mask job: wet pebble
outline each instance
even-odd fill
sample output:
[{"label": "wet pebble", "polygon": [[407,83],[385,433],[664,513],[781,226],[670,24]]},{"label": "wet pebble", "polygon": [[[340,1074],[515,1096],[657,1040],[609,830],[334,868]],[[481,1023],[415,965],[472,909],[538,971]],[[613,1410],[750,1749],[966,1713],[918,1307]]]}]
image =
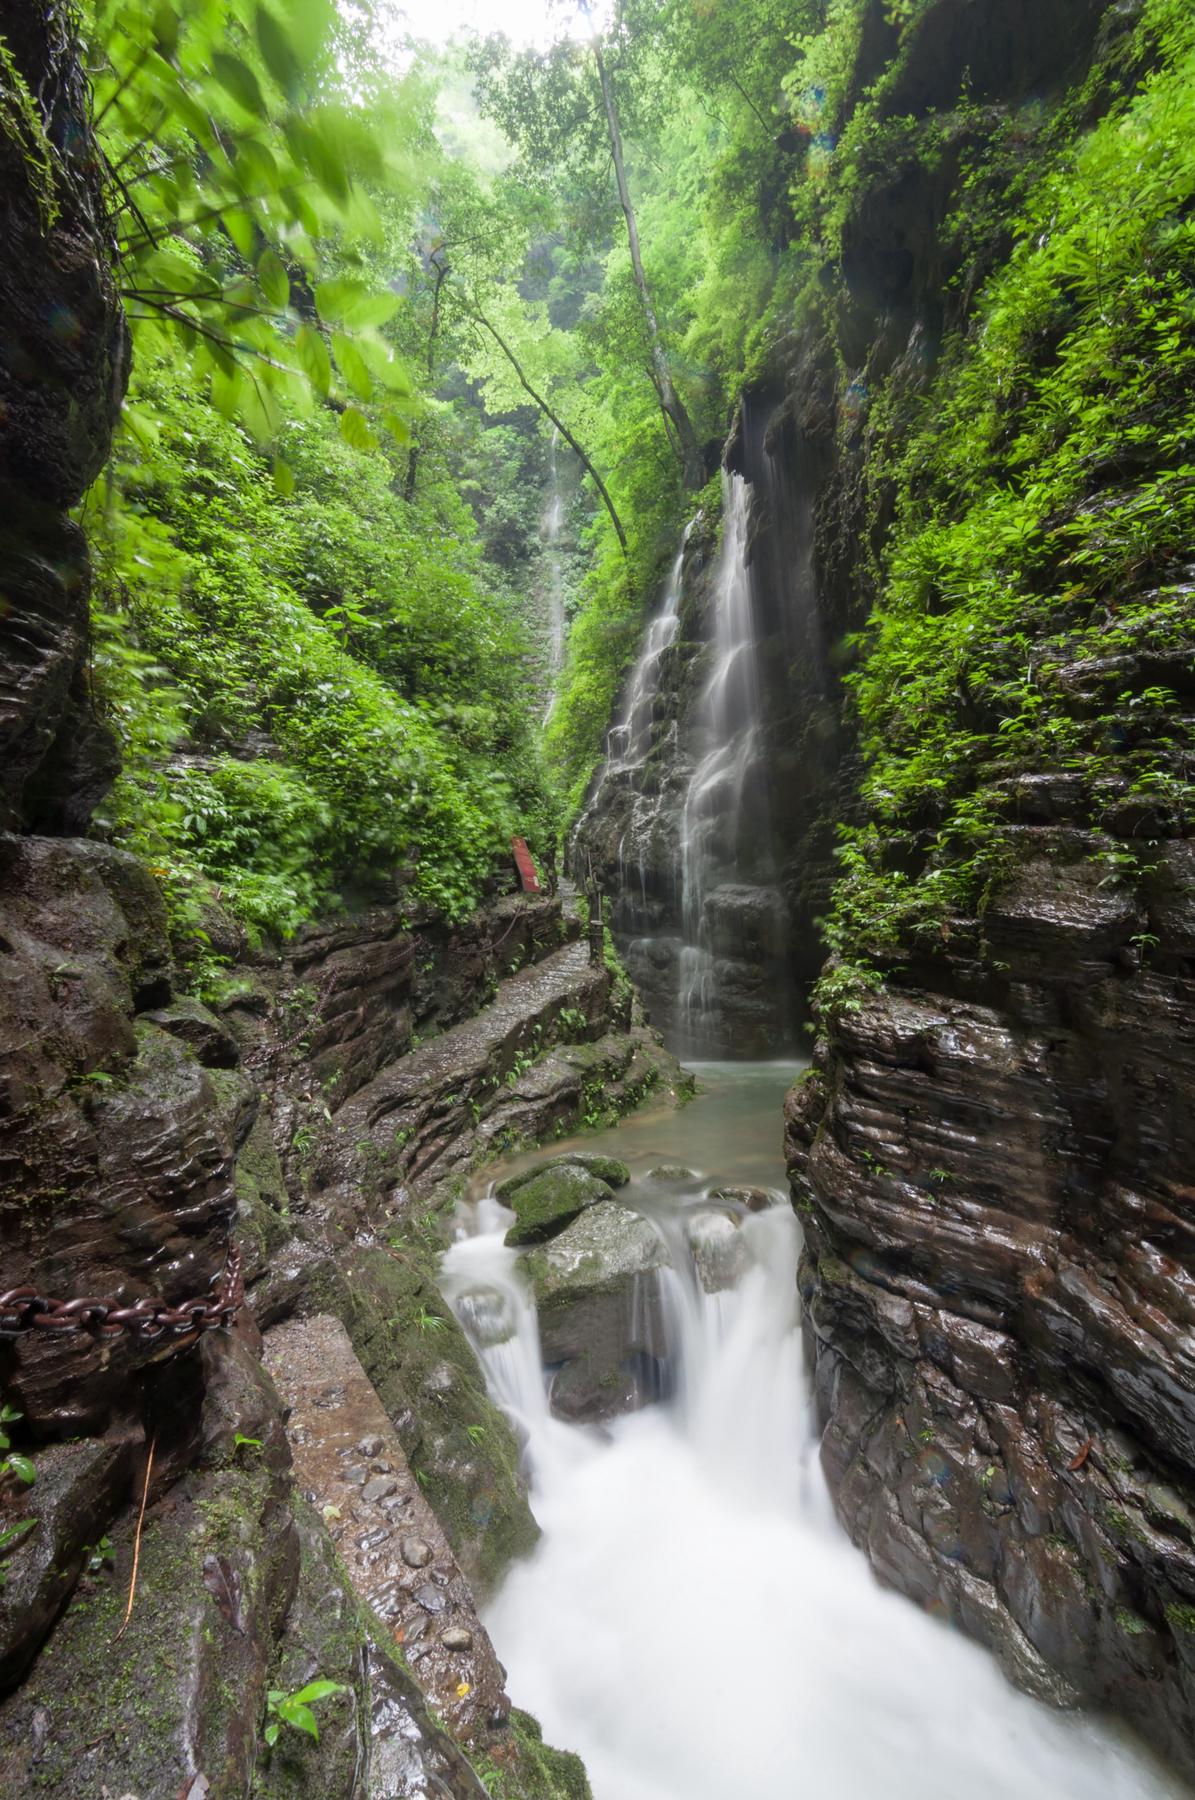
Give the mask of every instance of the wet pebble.
[{"label": "wet pebble", "polygon": [[377,1476],[366,1482],[362,1490],[362,1496],[367,1502],[374,1503],[380,1502],[396,1492],[397,1484],[393,1477],[385,1476]]},{"label": "wet pebble", "polygon": [[374,1435],[369,1435],[360,1439],[356,1447],[358,1453],[367,1458],[377,1456],[382,1447],[382,1440],[380,1436]]},{"label": "wet pebble", "polygon": [[404,1561],[410,1568],[421,1568],[427,1566],[433,1559],[433,1551],[426,1541],[417,1537],[410,1537],[403,1540],[401,1547],[401,1553]]},{"label": "wet pebble", "polygon": [[440,1643],[445,1649],[455,1652],[464,1652],[473,1648],[473,1633],[463,1626],[451,1626],[440,1635]]},{"label": "wet pebble", "polygon": [[366,1468],[360,1465],[355,1465],[346,1470],[343,1477],[346,1483],[356,1486],[363,1486],[368,1479],[368,1472]]},{"label": "wet pebble", "polygon": [[447,1595],[442,1589],[431,1583],[426,1583],[414,1591],[413,1599],[427,1612],[437,1614],[445,1610],[447,1603]]}]

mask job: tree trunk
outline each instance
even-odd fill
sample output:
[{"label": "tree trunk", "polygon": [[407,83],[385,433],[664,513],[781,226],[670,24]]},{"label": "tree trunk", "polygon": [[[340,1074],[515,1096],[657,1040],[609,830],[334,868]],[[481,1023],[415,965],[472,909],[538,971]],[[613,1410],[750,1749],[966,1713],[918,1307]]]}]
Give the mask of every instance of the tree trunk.
[{"label": "tree trunk", "polygon": [[705,480],[704,460],[688,413],[675,388],[642,264],[637,224],[627,179],[617,104],[599,41],[595,38],[593,46],[607,120],[620,199],[626,223],[634,278],[638,289],[649,334],[654,382],[662,410],[676,432],[685,486],[694,490],[703,487]]}]

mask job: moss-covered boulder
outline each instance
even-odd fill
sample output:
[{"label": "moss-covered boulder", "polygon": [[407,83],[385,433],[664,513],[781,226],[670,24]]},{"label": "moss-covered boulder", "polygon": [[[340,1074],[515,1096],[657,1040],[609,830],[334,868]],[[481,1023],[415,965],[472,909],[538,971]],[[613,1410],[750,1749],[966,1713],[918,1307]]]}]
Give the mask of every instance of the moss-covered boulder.
[{"label": "moss-covered boulder", "polygon": [[507,1233],[506,1242],[512,1246],[540,1243],[560,1233],[586,1209],[613,1198],[613,1189],[605,1180],[575,1164],[552,1164],[522,1184],[510,1195],[509,1202],[516,1214],[516,1222]]},{"label": "moss-covered boulder", "polygon": [[665,1244],[650,1222],[612,1198],[587,1208],[563,1232],[527,1255],[526,1265],[536,1297],[544,1362],[556,1366],[551,1387],[552,1411],[568,1419],[601,1420],[631,1410],[658,1395],[667,1381],[668,1342],[658,1272],[667,1262]]},{"label": "moss-covered boulder", "polygon": [[541,1162],[510,1177],[500,1184],[496,1190],[498,1198],[509,1204],[513,1204],[513,1196],[546,1173],[559,1170],[576,1168],[584,1170],[613,1188],[624,1187],[630,1180],[630,1171],[626,1164],[615,1158],[597,1153],[577,1151],[564,1153]]}]

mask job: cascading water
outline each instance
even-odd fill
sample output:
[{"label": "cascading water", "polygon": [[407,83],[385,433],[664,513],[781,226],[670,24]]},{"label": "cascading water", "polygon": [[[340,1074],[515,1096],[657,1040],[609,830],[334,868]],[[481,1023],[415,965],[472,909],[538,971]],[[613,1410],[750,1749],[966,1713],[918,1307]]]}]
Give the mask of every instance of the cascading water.
[{"label": "cascading water", "polygon": [[[618,901],[633,912],[636,900],[645,901],[647,888],[645,860],[647,847],[660,810],[661,796],[640,791],[638,780],[648,756],[656,744],[655,713],[663,659],[677,636],[685,552],[693,523],[686,528],[666,582],[659,609],[647,627],[639,655],[631,674],[621,715],[607,732],[605,760],[586,814],[600,811],[611,783],[622,781],[631,788],[630,808],[618,845],[619,886]],[[634,868],[638,895],[627,879]],[[578,824],[578,835],[584,835],[585,817]]]},{"label": "cascading water", "polygon": [[685,942],[680,959],[680,1016],[684,1048],[699,1047],[706,1034],[705,1020],[717,1003],[717,973],[707,909],[711,888],[721,872],[735,870],[739,862],[737,833],[745,780],[757,757],[759,690],[751,586],[747,565],[747,531],[752,492],[742,475],[723,473],[723,542],[716,587],[712,669],[701,697],[696,720],[699,754],[686,794],[680,829],[682,912]]},{"label": "cascading water", "polygon": [[[515,1694],[539,1715],[549,1739],[584,1756],[597,1800],[874,1800],[996,1800],[1177,1800],[1178,1787],[1100,1722],[1055,1714],[1009,1687],[991,1657],[876,1584],[863,1560],[833,1525],[818,1465],[802,1367],[795,1278],[799,1228],[786,1204],[735,1219],[711,1206],[705,1178],[662,1201],[640,1182],[619,1194],[656,1220],[670,1249],[662,1279],[676,1383],[672,1398],[599,1429],[564,1424],[550,1416],[530,1294],[503,1234],[512,1216],[491,1197],[471,1209],[443,1267],[443,1287],[478,1348],[493,1392],[523,1435],[542,1541],[530,1559],[511,1570],[487,1620]],[[743,1269],[734,1288],[710,1294],[696,1276],[691,1247],[713,1221],[713,1237],[734,1235]],[[716,1141],[725,1148],[726,1114],[713,1111],[704,1141],[699,1099],[670,1143],[649,1143],[650,1153]],[[759,1115],[751,1114],[739,1161],[759,1160]],[[624,1154],[644,1128],[631,1121],[613,1146]],[[725,1078],[707,1070],[715,1110]]]}]

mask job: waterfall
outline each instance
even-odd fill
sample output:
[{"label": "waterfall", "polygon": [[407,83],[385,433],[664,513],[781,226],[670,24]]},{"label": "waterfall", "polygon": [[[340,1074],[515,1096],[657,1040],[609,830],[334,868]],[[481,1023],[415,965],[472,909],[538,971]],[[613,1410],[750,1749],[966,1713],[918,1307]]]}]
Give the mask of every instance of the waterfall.
[{"label": "waterfall", "polygon": [[549,716],[555,703],[557,685],[563,664],[565,636],[564,575],[561,543],[565,508],[559,468],[559,429],[553,427],[550,445],[547,495],[540,517],[540,538],[544,547],[547,579],[546,593],[548,682],[548,696],[544,717]]},{"label": "waterfall", "polygon": [[[757,633],[748,558],[748,533],[753,490],[741,474],[723,472],[723,541],[714,588],[714,626],[711,669],[699,701],[694,722],[696,756],[680,821],[681,909],[684,943],[679,960],[679,1017],[682,1053],[702,1053],[717,1026],[719,979],[711,901],[716,884],[725,883],[732,891],[751,855],[743,853],[745,787],[759,763],[760,697]],[[759,836],[759,820],[754,818],[751,829]]]},{"label": "waterfall", "polygon": [[661,1274],[678,1379],[672,1397],[601,1430],[555,1421],[547,1407],[533,1302],[502,1234],[513,1216],[491,1198],[464,1212],[464,1236],[446,1253],[442,1288],[479,1349],[491,1390],[523,1437],[542,1540],[532,1556],[511,1570],[486,1618],[514,1694],[540,1716],[547,1739],[584,1756],[597,1800],[791,1800],[823,1794],[843,1800],[945,1800],[1015,1794],[1022,1800],[1177,1800],[1178,1789],[1112,1732],[1093,1720],[1057,1715],[1009,1687],[990,1656],[879,1586],[832,1521],[818,1465],[802,1367],[795,1278],[799,1233],[793,1213],[783,1204],[740,1220],[745,1266],[736,1288],[707,1294],[693,1271],[693,1212],[710,1206],[693,1195],[662,1223],[672,1262]]},{"label": "waterfall", "polygon": [[685,553],[693,523],[687,525],[665,584],[659,608],[647,627],[639,655],[631,674],[621,715],[607,732],[605,759],[592,796],[576,828],[575,839],[583,837],[587,821],[602,810],[610,783],[621,779],[633,789],[628,819],[621,833],[618,850],[620,895],[627,891],[626,874],[634,855],[641,894],[646,891],[643,857],[660,808],[660,797],[639,792],[636,781],[655,742],[655,713],[663,659],[677,635]]}]

